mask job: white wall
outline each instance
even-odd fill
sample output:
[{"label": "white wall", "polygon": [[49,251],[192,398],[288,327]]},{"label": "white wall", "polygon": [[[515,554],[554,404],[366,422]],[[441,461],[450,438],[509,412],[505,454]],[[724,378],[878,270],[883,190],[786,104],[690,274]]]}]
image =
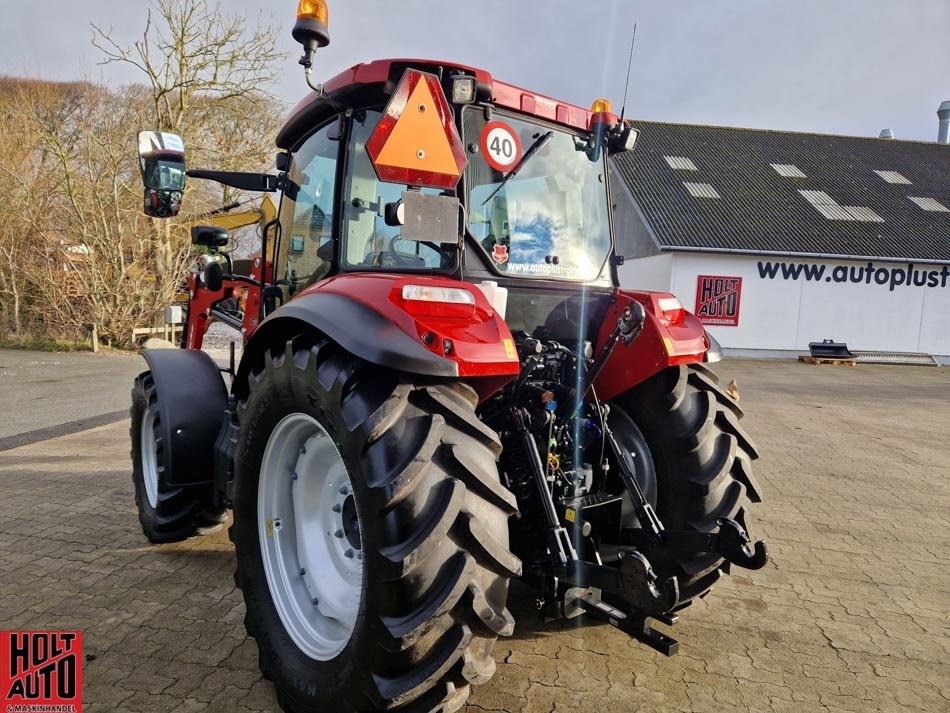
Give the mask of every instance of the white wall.
[{"label": "white wall", "polygon": [[[695,309],[698,274],[743,277],[739,323],[737,327],[709,326],[709,330],[725,348],[805,351],[809,342],[832,338],[858,350],[920,352],[938,355],[950,355],[950,280],[945,287],[939,274],[936,287],[908,285],[877,284],[878,270],[907,269],[907,265],[873,261],[874,277],[870,283],[837,282],[832,276],[835,267],[844,267],[858,276],[868,261],[841,261],[693,253],[673,253],[669,282],[659,285],[657,281],[667,274],[660,256],[630,261],[621,268],[621,282],[624,286],[672,291],[691,312]],[[759,261],[826,266],[820,281],[807,281],[803,273],[798,279],[782,279],[781,272],[773,279],[760,277]],[[916,274],[942,271],[945,266],[914,264]]]},{"label": "white wall", "polygon": [[663,253],[656,255],[634,259],[626,259],[624,264],[618,268],[620,283],[625,286],[634,289],[653,291],[671,291],[674,255],[670,253]]}]

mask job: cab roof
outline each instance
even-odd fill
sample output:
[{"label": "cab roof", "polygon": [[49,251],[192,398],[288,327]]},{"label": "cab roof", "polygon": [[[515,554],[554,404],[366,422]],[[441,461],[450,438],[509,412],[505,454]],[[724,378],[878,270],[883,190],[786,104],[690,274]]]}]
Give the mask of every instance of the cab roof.
[{"label": "cab roof", "polygon": [[[494,105],[506,108],[583,131],[590,130],[593,114],[590,110],[497,80],[488,71],[460,64],[436,60],[393,58],[358,64],[342,72],[325,83],[323,88],[333,98],[372,85],[381,85],[387,93],[391,93],[406,67],[435,73],[440,67],[444,71],[459,73],[476,78],[479,96],[488,96]],[[291,148],[306,130],[313,125],[314,120],[331,108],[331,103],[312,93],[298,103],[288,116],[277,138],[277,146],[286,149]]]}]

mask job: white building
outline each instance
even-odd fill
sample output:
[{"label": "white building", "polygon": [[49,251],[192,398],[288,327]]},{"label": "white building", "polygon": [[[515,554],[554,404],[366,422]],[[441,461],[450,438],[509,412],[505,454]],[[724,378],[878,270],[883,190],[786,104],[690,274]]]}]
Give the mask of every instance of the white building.
[{"label": "white building", "polygon": [[926,354],[950,364],[950,148],[947,144],[644,122],[636,149],[613,159],[612,171],[618,250],[627,260],[619,269],[624,286],[673,292],[688,309],[698,314],[729,355],[791,356],[807,352],[809,342],[831,339],[847,343],[852,350]]}]

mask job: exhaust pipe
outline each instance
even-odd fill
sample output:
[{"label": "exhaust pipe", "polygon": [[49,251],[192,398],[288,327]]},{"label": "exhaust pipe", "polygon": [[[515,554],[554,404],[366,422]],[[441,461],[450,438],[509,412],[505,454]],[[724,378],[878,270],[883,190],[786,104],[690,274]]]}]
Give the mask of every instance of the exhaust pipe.
[{"label": "exhaust pipe", "polygon": [[943,144],[950,144],[950,100],[942,102],[937,111],[939,123],[937,142]]}]

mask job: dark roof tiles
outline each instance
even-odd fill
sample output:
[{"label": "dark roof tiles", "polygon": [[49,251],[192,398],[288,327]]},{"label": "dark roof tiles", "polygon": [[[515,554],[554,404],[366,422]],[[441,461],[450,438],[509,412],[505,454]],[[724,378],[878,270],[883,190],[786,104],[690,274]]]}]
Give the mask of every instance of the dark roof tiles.
[{"label": "dark roof tiles", "polygon": [[[740,252],[845,255],[929,261],[950,261],[950,213],[928,212],[909,200],[909,196],[930,197],[950,207],[950,146],[932,143],[649,122],[633,122],[642,131],[635,150],[613,158],[615,166],[641,208],[661,248],[705,248]],[[828,220],[798,192],[802,190],[823,191],[841,206],[871,208],[884,222]],[[718,201],[693,198],[683,183],[686,179],[710,184],[721,197]],[[673,171],[663,156],[687,156],[699,169],[695,172]],[[794,164],[807,178],[785,178],[772,168],[772,164]],[[908,178],[912,185],[890,184],[874,171],[895,171]]]}]

